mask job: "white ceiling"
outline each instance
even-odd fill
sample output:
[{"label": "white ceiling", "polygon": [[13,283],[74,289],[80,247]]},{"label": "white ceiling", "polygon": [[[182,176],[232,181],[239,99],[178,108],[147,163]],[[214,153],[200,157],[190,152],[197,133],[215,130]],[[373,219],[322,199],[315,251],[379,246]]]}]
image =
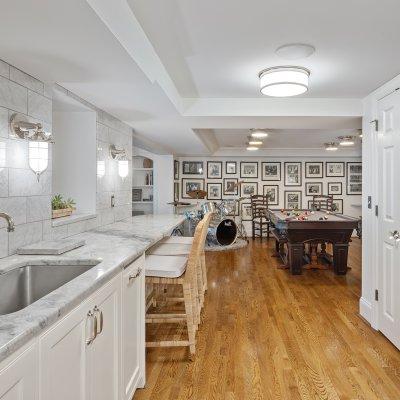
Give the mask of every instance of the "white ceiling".
[{"label": "white ceiling", "polygon": [[[127,0],[183,97],[261,97],[258,91],[258,72],[267,67],[289,64],[298,64],[311,70],[310,89],[306,97],[360,98],[365,96],[379,86],[399,73],[400,57],[397,40],[400,34],[398,19],[400,4],[399,0],[368,0],[332,1],[310,0],[295,1],[291,0],[174,0],[170,1],[148,0]],[[314,45],[317,51],[309,58],[296,61],[284,61],[273,52],[280,46],[288,43],[306,43]]]},{"label": "white ceiling", "polygon": [[[360,128],[362,111],[360,99],[399,72],[400,55],[395,48],[400,30],[394,19],[400,10],[400,3],[384,0],[378,3],[371,0],[343,2],[341,7],[336,3],[306,0],[298,3],[287,0],[254,0],[246,2],[239,0],[176,0],[166,1],[144,0],[68,0],[17,1],[4,0],[0,17],[0,58],[47,82],[56,82],[131,125],[139,136],[159,144],[167,151],[182,155],[200,155],[213,153],[231,141],[239,149],[248,129],[255,127],[276,129],[268,145],[277,149],[289,147],[319,150],[317,143],[322,144],[329,135],[336,137],[338,131]],[[274,48],[292,41],[310,43],[317,47],[316,54],[299,63],[312,70],[311,91],[302,98],[282,99],[260,98],[257,85],[257,71],[268,66],[285,63],[274,55]],[[201,130],[207,130],[208,141]]]}]

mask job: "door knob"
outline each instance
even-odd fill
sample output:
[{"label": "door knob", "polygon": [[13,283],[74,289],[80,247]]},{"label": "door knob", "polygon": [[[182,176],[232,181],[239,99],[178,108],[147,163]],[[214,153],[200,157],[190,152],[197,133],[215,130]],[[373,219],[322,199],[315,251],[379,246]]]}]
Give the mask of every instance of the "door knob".
[{"label": "door knob", "polygon": [[400,233],[396,230],[392,232],[389,232],[390,236],[389,235],[389,239],[394,240],[397,242],[400,242]]}]

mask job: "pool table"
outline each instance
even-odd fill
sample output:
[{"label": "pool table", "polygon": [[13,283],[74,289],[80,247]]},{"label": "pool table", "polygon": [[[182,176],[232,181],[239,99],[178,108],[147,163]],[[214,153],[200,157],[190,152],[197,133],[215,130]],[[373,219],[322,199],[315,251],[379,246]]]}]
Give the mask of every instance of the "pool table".
[{"label": "pool table", "polygon": [[[333,247],[333,253],[332,260],[334,272],[339,275],[343,275],[347,273],[348,248],[352,233],[358,227],[359,219],[339,214],[331,213],[324,211],[298,210],[288,210],[268,209],[266,211],[267,215],[274,227],[274,233],[281,243],[285,242],[287,246],[287,253],[285,253],[285,260],[292,274],[296,275],[302,273],[304,262],[304,243],[331,243]],[[283,256],[282,251],[279,255]]]}]

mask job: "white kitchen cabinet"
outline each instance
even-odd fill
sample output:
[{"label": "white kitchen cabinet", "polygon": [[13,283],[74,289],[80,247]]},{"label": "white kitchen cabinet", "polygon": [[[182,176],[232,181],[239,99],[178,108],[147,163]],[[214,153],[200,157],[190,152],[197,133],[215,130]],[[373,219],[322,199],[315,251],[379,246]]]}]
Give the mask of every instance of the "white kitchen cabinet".
[{"label": "white kitchen cabinet", "polygon": [[122,395],[121,399],[127,400],[131,400],[134,392],[139,387],[143,387],[145,382],[145,292],[144,256],[142,256],[124,270],[122,277],[122,375]]},{"label": "white kitchen cabinet", "polygon": [[145,279],[143,255],[68,314],[38,337],[33,339],[28,349],[0,363],[0,400],[131,400],[136,389],[145,385]]},{"label": "white kitchen cabinet", "polygon": [[0,400],[36,400],[37,396],[36,361],[36,350],[35,346],[31,346],[4,368],[0,370]]},{"label": "white kitchen cabinet", "polygon": [[90,310],[88,301],[73,311],[41,337],[39,339],[39,369],[40,373],[39,384],[39,399],[44,400],[83,400],[88,398],[87,371],[87,345],[86,341],[93,329],[93,318],[87,315]]},{"label": "white kitchen cabinet", "polygon": [[88,346],[88,377],[90,389],[90,400],[118,400],[119,396],[119,373],[120,367],[119,363],[120,345],[120,311],[121,307],[120,300],[121,293],[120,286],[121,285],[120,276],[118,276],[98,292],[93,299],[94,305],[94,313],[98,320],[97,327],[97,335],[92,344]]}]

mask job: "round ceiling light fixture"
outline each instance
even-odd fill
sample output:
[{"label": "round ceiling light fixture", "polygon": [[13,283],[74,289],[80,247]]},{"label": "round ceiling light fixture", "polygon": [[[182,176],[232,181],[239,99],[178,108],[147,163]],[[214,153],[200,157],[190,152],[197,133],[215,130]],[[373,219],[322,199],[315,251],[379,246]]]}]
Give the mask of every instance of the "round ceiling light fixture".
[{"label": "round ceiling light fixture", "polygon": [[245,149],[247,149],[247,151],[255,151],[259,149],[258,147],[254,146],[249,146]]},{"label": "round ceiling light fixture", "polygon": [[315,51],[315,47],[311,45],[307,44],[299,43],[292,43],[290,44],[286,44],[281,46],[276,49],[275,53],[283,59],[290,60],[295,60],[307,58],[311,56]]},{"label": "round ceiling light fixture", "polygon": [[274,97],[287,97],[296,96],[304,93],[308,90],[310,71],[306,68],[294,66],[278,66],[265,69],[259,73],[260,86],[260,90],[263,95]]},{"label": "round ceiling light fixture", "polygon": [[339,138],[338,136],[339,144],[342,146],[353,146],[354,144],[354,136],[340,136]]},{"label": "round ceiling light fixture", "polygon": [[268,137],[268,133],[261,129],[251,129],[251,137],[255,138],[260,139]]},{"label": "round ceiling light fixture", "polygon": [[338,150],[338,146],[337,143],[333,142],[327,142],[329,143],[325,143],[325,149],[328,151],[334,151]]}]

